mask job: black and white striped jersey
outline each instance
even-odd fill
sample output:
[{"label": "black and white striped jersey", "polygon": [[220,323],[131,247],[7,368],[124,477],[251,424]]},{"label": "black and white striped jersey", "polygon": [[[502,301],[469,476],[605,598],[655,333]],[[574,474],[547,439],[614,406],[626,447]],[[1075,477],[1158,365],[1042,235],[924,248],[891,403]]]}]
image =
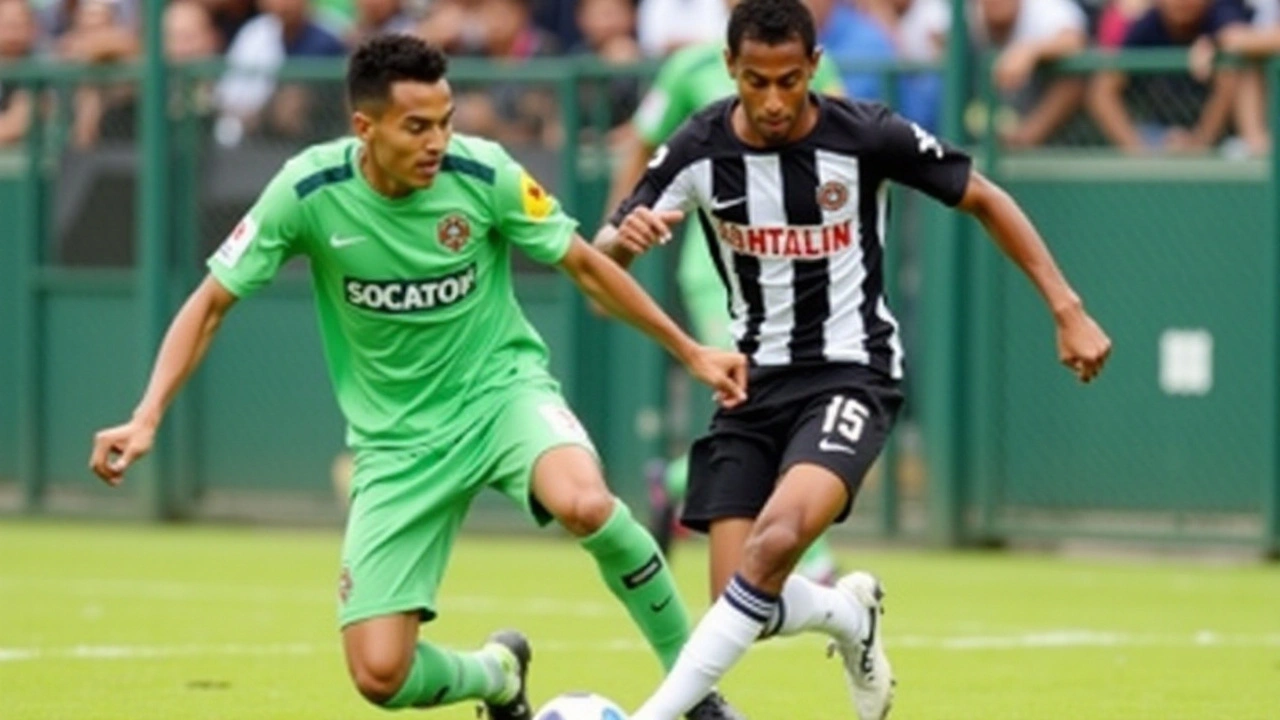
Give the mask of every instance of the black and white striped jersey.
[{"label": "black and white striped jersey", "polygon": [[729,298],[732,333],[740,350],[759,366],[849,362],[869,366],[897,379],[902,376],[902,351],[897,322],[885,302],[883,271],[888,179],[916,188],[952,206],[961,201],[971,168],[971,158],[879,104],[813,96],[820,110],[817,125],[803,140],[766,150],[745,145],[733,132],[730,119],[736,97],[717,102],[692,117],[654,156],[641,182],[610,218],[615,227],[634,207],[679,208],[696,215]]}]

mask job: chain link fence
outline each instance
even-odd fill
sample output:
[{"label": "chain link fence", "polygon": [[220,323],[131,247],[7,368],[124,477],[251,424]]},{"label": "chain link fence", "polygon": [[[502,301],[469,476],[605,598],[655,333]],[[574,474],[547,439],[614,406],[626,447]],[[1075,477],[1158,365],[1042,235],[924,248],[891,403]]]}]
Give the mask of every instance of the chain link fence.
[{"label": "chain link fence", "polygon": [[[1170,49],[1130,51],[1123,54],[1091,52],[1038,69],[1026,87],[1011,93],[996,89],[992,69],[996,56],[986,57],[979,65],[971,101],[967,104],[964,123],[970,141],[978,142],[990,132],[1011,150],[1115,149],[1103,130],[1092,100],[1103,74],[1114,73],[1123,77],[1122,102],[1126,114],[1154,153],[1161,152],[1162,135],[1175,128],[1191,129],[1198,123],[1216,79],[1201,82],[1192,76],[1185,51]],[[1065,109],[1050,133],[1030,146],[1010,139],[1046,102],[1060,103]],[[1239,156],[1242,150],[1234,140],[1235,129],[1229,121],[1218,148],[1230,156]],[[1220,63],[1219,71],[1238,72],[1243,66],[1227,58]],[[1057,100],[1046,100],[1056,93]]]},{"label": "chain link fence", "polygon": [[[40,240],[40,267],[81,272],[72,276],[43,273],[45,366],[41,400],[48,437],[36,453],[41,476],[60,492],[88,487],[81,457],[91,430],[114,419],[135,400],[139,380],[134,348],[110,339],[130,323],[134,306],[128,270],[136,266],[138,171],[136,70],[121,68],[82,75],[62,70],[40,82],[47,214]],[[341,425],[327,387],[304,264],[295,262],[263,299],[238,311],[202,374],[175,409],[176,474],[201,512],[230,516],[337,517],[329,486],[334,467],[341,467]],[[1162,296],[1159,283],[1136,289],[1131,278],[1090,273],[1096,264],[1080,248],[1139,273],[1147,253],[1179,253],[1194,268],[1220,265],[1226,244],[1196,242],[1203,231],[1265,237],[1269,174],[1260,163],[1240,165],[1212,158],[1144,167],[1118,157],[1080,108],[1047,147],[1082,159],[1083,164],[1053,161],[1003,177],[1030,208],[1086,296],[1106,298],[1108,317],[1138,317]],[[174,308],[203,273],[203,264],[285,160],[307,145],[350,132],[339,64],[286,66],[256,114],[231,116],[213,102],[226,70],[218,65],[176,68],[170,79],[170,270]],[[619,139],[617,127],[632,111],[654,68],[584,70],[558,60],[510,68],[457,63],[450,77],[458,99],[457,130],[497,138],[593,232],[601,215]],[[692,411],[674,410],[664,420],[615,412],[616,392],[647,393],[623,366],[650,351],[615,342],[552,271],[516,256],[524,288],[533,288],[535,321],[552,337],[560,376],[598,395],[589,422],[607,453],[622,450],[613,470],[635,474],[648,452],[661,455],[665,444],[652,442],[656,426],[671,448],[682,446],[701,424]],[[1012,371],[994,383],[1006,393],[993,408],[1018,451],[995,449],[998,475],[980,480],[992,491],[978,501],[1004,508],[986,515],[1004,527],[1043,511],[1060,518],[1067,510],[1055,490],[1072,478],[1030,482],[1036,464],[1062,450],[1042,439],[1067,434],[1060,422],[1037,435],[1036,402],[1023,394],[1056,379]],[[930,491],[922,462],[915,387],[909,386],[906,413],[886,456],[866,485],[854,527],[924,536]],[[1135,121],[1180,124],[1194,122],[1203,97],[1159,77],[1184,75],[1185,56],[1155,60],[1093,57],[1061,64],[1044,77],[1087,79],[1101,69],[1119,67],[1133,76],[1124,101]],[[924,198],[896,190],[888,239],[890,299],[901,320],[910,358],[921,357],[921,269],[934,231]],[[1148,479],[1114,478],[1105,467],[1158,467],[1156,462],[1121,463],[1135,445],[1100,442],[1087,471],[1102,503],[1091,508],[1100,517],[1111,511],[1104,496],[1124,507],[1158,492]],[[1035,298],[1020,297],[1017,303],[997,301],[1006,368],[1021,368],[1023,353],[1054,371],[1041,316],[1026,315]],[[1009,111],[982,81],[967,118],[968,142],[980,147]],[[1158,329],[1144,325],[1123,330],[1126,347],[1140,336],[1140,368],[1117,359],[1115,376],[1150,389]],[[890,104],[906,106],[913,82],[931,77],[924,67],[878,67]],[[675,370],[669,396],[657,389],[649,404],[688,405],[698,390]],[[1020,158],[1038,155],[990,146],[998,180]],[[1174,481],[1182,508],[1206,500],[1192,479]],[[652,285],[675,314],[682,311],[669,283]],[[1258,497],[1236,488],[1228,509],[1235,513]],[[1187,216],[1168,227],[1170,197],[1177,195]],[[676,252],[668,254],[651,279],[673,275]],[[78,357],[95,357],[95,372],[75,370]],[[1112,190],[1091,200],[1087,191],[1105,179]],[[1114,414],[1115,407],[1095,399],[1091,413]],[[76,507],[102,507],[91,492]],[[1159,454],[1163,436],[1153,436],[1147,451]],[[1251,453],[1261,445],[1219,444]],[[1187,317],[1192,328],[1216,318]],[[575,346],[585,336],[600,345]]]}]

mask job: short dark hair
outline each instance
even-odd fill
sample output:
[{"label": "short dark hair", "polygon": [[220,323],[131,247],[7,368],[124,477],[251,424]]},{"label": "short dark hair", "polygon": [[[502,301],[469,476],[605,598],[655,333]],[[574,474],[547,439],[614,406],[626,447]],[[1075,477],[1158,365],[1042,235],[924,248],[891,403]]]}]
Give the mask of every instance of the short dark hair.
[{"label": "short dark hair", "polygon": [[392,84],[401,81],[413,81],[432,84],[444,78],[447,70],[447,58],[441,50],[414,36],[403,34],[387,34],[377,36],[362,43],[349,59],[347,71],[347,101],[353,109],[371,104],[382,104],[388,102]]},{"label": "short dark hair", "polygon": [[809,9],[799,0],[743,0],[732,10],[727,31],[727,40],[730,53],[735,56],[740,52],[743,40],[759,41],[769,45],[779,45],[797,39],[801,41],[807,56],[812,56],[816,48],[816,31],[813,17]]}]

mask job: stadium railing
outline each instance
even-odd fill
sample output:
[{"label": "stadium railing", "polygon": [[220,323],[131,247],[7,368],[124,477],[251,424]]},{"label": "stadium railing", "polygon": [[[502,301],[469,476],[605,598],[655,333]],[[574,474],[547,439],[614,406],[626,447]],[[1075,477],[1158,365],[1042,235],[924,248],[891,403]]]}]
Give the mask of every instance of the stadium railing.
[{"label": "stadium railing", "polygon": [[[971,110],[965,136],[983,167],[1026,203],[1070,273],[1117,341],[1117,357],[1098,387],[1074,389],[1053,362],[1049,323],[1021,280],[967,222],[957,222],[911,193],[894,191],[888,279],[916,368],[908,413],[857,508],[856,533],[973,543],[1095,536],[1257,544],[1274,549],[1280,540],[1274,371],[1278,360],[1273,244],[1278,208],[1271,161],[1217,158],[1119,158],[1081,124],[1048,148],[1006,153],[993,133],[998,114]],[[132,340],[143,303],[158,303],[170,313],[201,273],[201,263],[281,161],[305,141],[343,131],[339,62],[292,62],[277,77],[317,89],[314,136],[253,138],[238,145],[220,144],[201,91],[225,71],[219,62],[170,69],[169,208],[139,208],[161,216],[166,229],[163,278],[148,299],[139,268],[138,153],[128,112],[90,150],[74,150],[66,103],[48,102],[49,120],[28,136],[23,150],[0,154],[0,226],[19,230],[0,246],[0,333],[17,340],[0,353],[0,379],[16,392],[0,394],[0,462],[0,507],[16,510],[163,517],[272,517],[332,521],[341,515],[329,488],[330,465],[341,450],[341,428],[321,363],[305,274],[292,268],[262,298],[241,308],[170,418],[162,452],[123,493],[100,490],[84,468],[91,431],[122,417],[137,397],[153,349]],[[599,319],[555,275],[521,263],[520,294],[553,349],[556,371],[598,443],[620,493],[635,506],[644,505],[643,464],[681,446],[692,432],[682,398],[695,392],[653,347],[630,330]],[[516,144],[513,149],[591,232],[600,219],[611,164],[605,84],[621,77],[652,78],[652,64],[623,69],[578,59],[551,59],[514,67],[455,61],[450,76],[461,92],[508,82],[542,88],[553,98],[563,130],[558,141]],[[1166,304],[1160,291],[1189,283],[1168,278],[1179,269],[1199,271],[1202,296],[1244,293],[1213,317],[1171,317],[1167,322],[1223,323],[1226,335],[1214,330],[1215,385],[1207,400],[1150,393],[1155,358],[1150,327],[1127,319]],[[137,83],[141,69],[30,65],[0,70],[0,78],[64,99],[79,83]],[[1183,69],[1184,53],[1088,55],[1058,65],[1051,73],[1080,73],[1117,66],[1135,73]],[[1192,241],[1199,217],[1217,232],[1248,240],[1238,267]],[[855,63],[843,69],[878,74],[891,105],[903,79],[937,69],[916,64]],[[674,252],[637,266],[645,285],[679,311],[670,278]],[[978,62],[969,93],[950,93],[969,107],[997,105],[984,65]],[[1183,265],[1142,278],[1115,273],[1151,256]],[[1257,357],[1248,392],[1240,392],[1227,357]],[[1267,338],[1263,357],[1227,346],[1242,334]],[[1125,433],[1126,417],[1169,418],[1169,426]],[[1181,234],[1175,244],[1136,231],[1143,223]],[[511,515],[486,506],[482,515],[503,526]],[[1243,332],[1241,305],[1262,302]],[[955,452],[931,456],[928,448],[944,444]],[[1220,440],[1186,443],[1202,431]]]}]

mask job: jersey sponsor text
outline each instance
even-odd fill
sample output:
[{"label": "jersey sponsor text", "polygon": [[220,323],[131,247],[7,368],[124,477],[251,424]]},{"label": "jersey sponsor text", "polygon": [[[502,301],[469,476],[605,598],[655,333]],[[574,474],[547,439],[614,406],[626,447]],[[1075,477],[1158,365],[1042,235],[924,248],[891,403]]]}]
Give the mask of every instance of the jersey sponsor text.
[{"label": "jersey sponsor text", "polygon": [[720,239],[738,252],[761,257],[810,259],[827,257],[848,249],[853,241],[853,221],[846,221],[817,226],[745,226],[723,221],[718,222],[717,230]]},{"label": "jersey sponsor text", "polygon": [[433,309],[453,305],[471,294],[476,285],[476,265],[472,263],[461,270],[441,277],[412,280],[370,280],[348,277],[344,279],[347,302],[353,306],[386,313],[402,313]]}]

